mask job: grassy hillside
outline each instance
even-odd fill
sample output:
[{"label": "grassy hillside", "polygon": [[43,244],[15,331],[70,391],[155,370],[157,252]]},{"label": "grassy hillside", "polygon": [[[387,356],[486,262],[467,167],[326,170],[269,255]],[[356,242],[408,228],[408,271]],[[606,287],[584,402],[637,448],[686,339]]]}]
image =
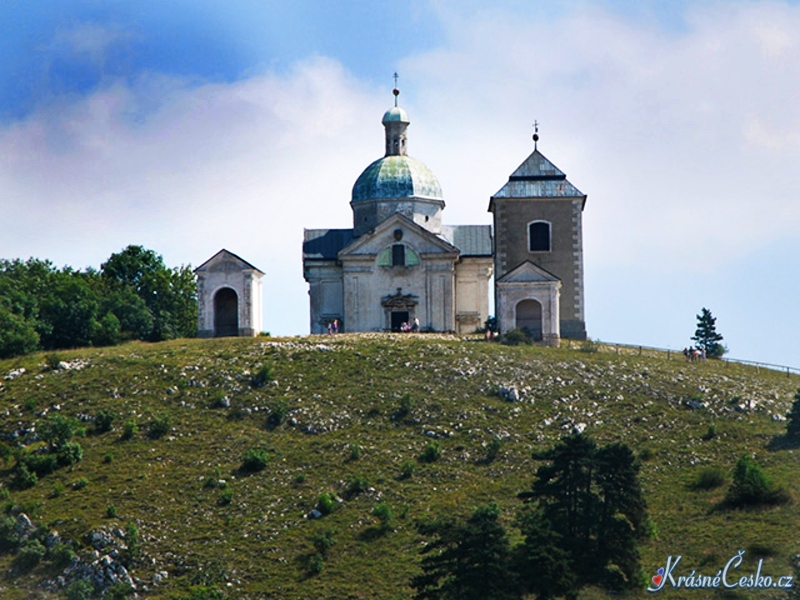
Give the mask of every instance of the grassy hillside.
[{"label": "grassy hillside", "polygon": [[[142,540],[131,573],[152,598],[182,598],[194,584],[218,587],[231,598],[410,598],[409,578],[418,571],[420,540],[413,523],[438,514],[467,515],[475,505],[498,501],[510,532],[519,503],[515,494],[529,487],[536,465],[530,452],[548,447],[579,424],[601,444],[622,440],[642,458],[642,482],[657,536],[641,548],[648,579],[669,555],[683,555],[682,566],[714,576],[738,550],[747,550],[740,572],[753,573],[758,557],[765,558],[762,572],[774,576],[792,574],[791,557],[800,552],[800,518],[796,502],[757,510],[717,510],[729,483],[704,492],[690,487],[703,467],[719,464],[727,475],[742,452],[749,454],[796,499],[800,496],[798,449],[766,450],[770,440],[786,428],[771,415],[785,415],[800,381],[785,374],[719,362],[687,363],[680,357],[624,355],[565,348],[509,347],[473,340],[428,336],[343,335],[334,337],[191,340],[64,352],[57,356],[33,355],[0,363],[0,380],[21,366],[26,372],[0,385],[0,432],[22,434],[55,413],[85,419],[107,409],[117,414],[111,431],[96,435],[88,420],[82,461],[45,476],[31,489],[12,488],[14,458],[0,461],[0,485],[7,511],[23,509],[35,522],[78,544],[79,554],[90,554],[90,532],[136,525]],[[47,561],[21,574],[9,554],[0,555],[0,597],[11,599],[64,597],[41,586],[62,572]],[[311,536],[329,530],[335,542],[318,574],[309,565],[314,552]],[[331,514],[316,520],[305,517],[328,491],[347,499]],[[241,469],[246,451],[266,449],[270,462],[264,470],[250,473]],[[382,531],[372,509],[387,502],[395,513],[391,531]],[[416,460],[431,441],[440,444],[442,457],[431,464]],[[522,401],[512,403],[496,395],[497,386],[517,386]],[[169,422],[169,432],[155,440],[147,436],[149,422]],[[712,597],[708,591],[665,591],[662,597]],[[495,461],[486,461],[488,442],[502,438],[503,446]],[[733,598],[776,598],[771,591],[729,594]],[[139,432],[124,441],[123,423],[135,419]],[[605,598],[600,590],[588,590],[585,598]],[[262,387],[253,379],[270,371]],[[31,448],[42,444],[29,432]],[[51,369],[61,360],[71,367]]]}]

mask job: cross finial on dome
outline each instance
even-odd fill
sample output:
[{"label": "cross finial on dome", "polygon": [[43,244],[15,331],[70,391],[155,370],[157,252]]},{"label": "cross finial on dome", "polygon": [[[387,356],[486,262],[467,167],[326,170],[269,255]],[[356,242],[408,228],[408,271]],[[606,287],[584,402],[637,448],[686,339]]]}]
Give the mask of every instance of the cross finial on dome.
[{"label": "cross finial on dome", "polygon": [[399,76],[397,72],[394,72],[393,77],[395,85],[394,90],[393,88],[394,102],[394,106],[397,107],[398,105],[398,98],[400,91],[398,87],[398,82]]},{"label": "cross finial on dome", "polygon": [[534,127],[533,142],[534,140],[534,150],[537,150],[538,142],[539,138],[538,129],[538,120],[535,120],[533,125]]}]

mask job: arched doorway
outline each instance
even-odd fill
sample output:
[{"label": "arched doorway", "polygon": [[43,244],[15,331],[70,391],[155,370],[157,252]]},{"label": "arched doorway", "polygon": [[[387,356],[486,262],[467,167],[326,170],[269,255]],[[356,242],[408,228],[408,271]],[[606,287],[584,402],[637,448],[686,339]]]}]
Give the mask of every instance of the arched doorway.
[{"label": "arched doorway", "polygon": [[516,314],[516,328],[522,330],[527,330],[532,337],[536,340],[542,340],[542,306],[538,301],[531,299],[527,299],[518,303],[515,310]]},{"label": "arched doorway", "polygon": [[238,312],[238,297],[235,291],[230,288],[222,288],[215,293],[214,300],[214,337],[238,336],[239,332]]}]

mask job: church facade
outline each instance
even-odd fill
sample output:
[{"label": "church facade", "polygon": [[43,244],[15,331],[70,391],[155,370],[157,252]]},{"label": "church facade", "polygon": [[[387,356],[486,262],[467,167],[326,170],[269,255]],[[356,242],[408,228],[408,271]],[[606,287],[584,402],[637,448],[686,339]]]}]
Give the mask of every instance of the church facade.
[{"label": "church facade", "polygon": [[494,269],[491,225],[448,226],[441,222],[445,204],[439,181],[423,163],[409,156],[407,152],[409,117],[397,104],[395,91],[395,105],[384,114],[382,121],[385,131],[385,155],[368,166],[354,184],[350,204],[353,214],[353,229],[304,229],[303,254],[304,279],[309,283],[311,333],[324,333],[331,322],[338,321],[342,330],[351,332],[398,331],[406,324],[414,324],[424,331],[447,331],[470,333],[481,327],[489,316],[489,281]]}]

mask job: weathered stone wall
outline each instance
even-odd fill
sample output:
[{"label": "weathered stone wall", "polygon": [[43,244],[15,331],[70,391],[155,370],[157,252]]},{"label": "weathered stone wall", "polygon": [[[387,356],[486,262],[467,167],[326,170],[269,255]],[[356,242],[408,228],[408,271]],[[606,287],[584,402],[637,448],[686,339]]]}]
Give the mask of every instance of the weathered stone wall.
[{"label": "weathered stone wall", "polygon": [[[583,198],[533,199],[494,199],[494,223],[496,244],[495,271],[498,277],[528,260],[557,276],[562,282],[560,305],[560,320],[562,324],[561,337],[585,339],[584,295],[583,290],[582,208]],[[551,223],[551,252],[530,252],[528,244],[528,224],[538,220]]]},{"label": "weathered stone wall", "polygon": [[489,283],[493,270],[493,262],[491,257],[468,257],[460,260],[456,265],[455,273],[456,287],[455,292],[456,302],[455,331],[460,334],[468,334],[483,326],[489,315]]}]

